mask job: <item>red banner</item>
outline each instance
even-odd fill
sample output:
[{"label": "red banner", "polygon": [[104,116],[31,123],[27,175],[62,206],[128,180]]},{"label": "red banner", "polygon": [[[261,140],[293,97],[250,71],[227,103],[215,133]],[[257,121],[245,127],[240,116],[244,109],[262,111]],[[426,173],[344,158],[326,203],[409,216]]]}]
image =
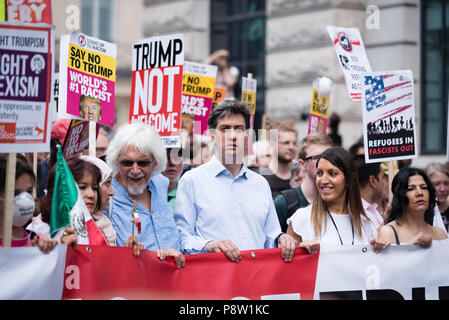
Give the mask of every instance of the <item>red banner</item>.
[{"label": "red banner", "polygon": [[123,247],[78,246],[77,250],[68,249],[64,279],[63,299],[109,299],[119,297],[129,299],[216,299],[224,300],[236,298],[245,298],[253,300],[278,298],[313,299],[318,261],[318,255],[307,255],[303,249],[297,248],[293,262],[287,263],[281,258],[280,249],[271,249],[242,251],[242,260],[237,263],[230,262],[222,253],[200,254],[185,256],[186,266],[182,269],[176,269],[173,258],[161,262],[154,252],[143,250],[139,257],[133,257],[131,249]]}]

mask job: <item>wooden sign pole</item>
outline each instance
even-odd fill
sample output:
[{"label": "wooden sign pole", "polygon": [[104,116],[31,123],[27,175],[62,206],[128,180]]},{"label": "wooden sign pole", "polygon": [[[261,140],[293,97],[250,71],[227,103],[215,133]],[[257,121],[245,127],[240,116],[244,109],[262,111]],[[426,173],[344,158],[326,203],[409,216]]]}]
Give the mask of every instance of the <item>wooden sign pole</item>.
[{"label": "wooden sign pole", "polygon": [[388,202],[390,206],[391,207],[393,196],[392,190],[391,189],[392,183],[394,176],[394,165],[393,161],[388,161],[388,184],[389,196],[389,200]]},{"label": "wooden sign pole", "polygon": [[96,122],[94,121],[89,121],[89,155],[93,157],[96,157]]},{"label": "wooden sign pole", "polygon": [[[38,159],[38,154],[39,153],[35,152],[33,154],[33,172],[36,179],[37,179],[37,173]],[[37,181],[34,185],[33,190],[33,198],[36,198],[37,192]]]},{"label": "wooden sign pole", "polygon": [[7,161],[7,167],[5,187],[4,204],[3,214],[2,229],[2,245],[4,248],[11,247],[12,235],[13,210],[14,202],[15,177],[16,171],[16,167],[17,153],[9,153]]}]

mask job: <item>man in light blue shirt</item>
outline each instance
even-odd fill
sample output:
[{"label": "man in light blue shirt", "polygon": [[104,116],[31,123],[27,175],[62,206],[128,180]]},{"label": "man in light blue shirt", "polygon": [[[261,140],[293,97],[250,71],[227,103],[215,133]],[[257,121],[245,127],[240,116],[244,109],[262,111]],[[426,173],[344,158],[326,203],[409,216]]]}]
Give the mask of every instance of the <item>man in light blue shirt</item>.
[{"label": "man in light blue shirt", "polygon": [[[179,250],[179,234],[174,219],[173,213],[167,201],[168,179],[160,174],[165,169],[167,161],[165,149],[156,131],[148,126],[141,124],[127,124],[120,127],[107,150],[107,161],[109,165],[116,173],[112,182],[115,194],[112,198],[110,206],[105,214],[109,216],[117,235],[117,245],[124,245],[133,230],[138,242],[144,243],[144,249],[155,251],[162,260],[167,256],[172,256],[178,268],[184,267],[185,263],[184,257]],[[134,202],[136,206],[136,211],[141,221],[141,231],[140,235],[131,221]]]},{"label": "man in light blue shirt", "polygon": [[237,262],[241,259],[240,250],[258,249],[280,247],[282,256],[287,262],[292,260],[297,243],[291,236],[282,233],[273,202],[269,185],[263,177],[248,169],[243,163],[243,158],[248,141],[249,114],[248,107],[244,103],[232,100],[225,100],[216,107],[211,113],[208,121],[216,151],[215,156],[207,163],[185,173],[178,183],[177,197],[175,207],[175,220],[180,232],[181,248],[184,253],[224,252],[229,260]]}]

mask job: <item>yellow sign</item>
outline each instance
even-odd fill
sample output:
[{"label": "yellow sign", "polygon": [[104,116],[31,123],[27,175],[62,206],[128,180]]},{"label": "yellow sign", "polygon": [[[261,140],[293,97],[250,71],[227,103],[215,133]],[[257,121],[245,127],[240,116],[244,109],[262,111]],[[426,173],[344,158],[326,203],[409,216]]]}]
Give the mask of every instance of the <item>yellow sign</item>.
[{"label": "yellow sign", "polygon": [[91,75],[96,76],[115,82],[115,75],[116,59],[106,55],[88,50],[78,46],[70,44],[69,48],[68,67]]},{"label": "yellow sign", "polygon": [[183,73],[183,84],[182,93],[189,95],[200,96],[208,98],[214,98],[215,77],[210,77]]}]

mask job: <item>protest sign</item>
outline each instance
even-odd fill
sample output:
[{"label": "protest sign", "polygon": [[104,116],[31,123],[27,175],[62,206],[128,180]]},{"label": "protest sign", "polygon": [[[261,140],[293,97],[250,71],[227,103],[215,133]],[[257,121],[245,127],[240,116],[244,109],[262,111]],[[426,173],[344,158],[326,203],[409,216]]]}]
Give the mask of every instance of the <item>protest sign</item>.
[{"label": "protest sign", "polygon": [[[51,4],[51,0],[7,0],[7,22],[38,23],[52,24]],[[0,2],[4,2],[3,0]]]},{"label": "protest sign", "polygon": [[51,98],[50,103],[51,109],[52,115],[53,113],[52,120],[53,122],[58,120],[58,109],[59,89],[59,73],[53,73],[52,80],[52,85],[50,95],[51,93]]},{"label": "protest sign", "polygon": [[208,127],[207,122],[211,109],[214,96],[214,90],[216,77],[218,68],[217,66],[184,61],[183,78],[183,84],[181,110],[183,115],[188,115],[193,123],[193,133],[202,135],[207,131]]},{"label": "protest sign", "polygon": [[326,134],[327,125],[328,119],[329,106],[330,98],[330,93],[332,89],[332,81],[325,77],[317,77],[313,82],[313,92],[312,99],[309,116],[308,134],[317,132],[321,133]]},{"label": "protest sign", "polygon": [[184,65],[184,35],[180,34],[166,36],[157,36],[141,40],[133,41],[132,46],[133,57],[132,58],[132,73],[131,98],[129,114],[129,123],[137,122],[146,124],[154,128],[160,136],[165,147],[181,147],[181,104],[183,65]]},{"label": "protest sign", "polygon": [[242,101],[246,103],[248,106],[250,111],[250,115],[254,117],[256,108],[256,104],[257,84],[257,80],[252,78],[252,74],[248,74],[248,77],[242,77]]},{"label": "protest sign", "polygon": [[54,35],[52,26],[35,26],[15,24],[14,25],[0,24],[0,153],[23,152],[49,152],[49,145],[51,124],[50,101],[50,94],[51,76],[53,68],[53,57]]},{"label": "protest sign", "polygon": [[[89,144],[89,122],[84,120],[79,120],[73,119],[70,124],[64,142],[62,151],[65,158],[69,156],[83,151]],[[96,132],[95,136],[97,139],[100,125],[96,122]]]},{"label": "protest sign", "polygon": [[344,74],[346,85],[350,100],[361,100],[361,84],[363,73],[371,72],[371,67],[367,58],[362,38],[358,29],[356,28],[345,28],[330,26],[328,26],[327,29],[332,40],[335,51],[339,62]]},{"label": "protest sign", "polygon": [[5,21],[6,17],[6,10],[5,1],[0,1],[0,22],[3,21]]},{"label": "protest sign", "polygon": [[104,125],[113,126],[114,122],[114,108],[115,110],[114,98],[116,74],[116,45],[96,38],[91,37],[76,31],[70,35],[65,35],[61,36],[60,58],[59,81],[59,91],[58,110],[59,118],[84,119],[97,122]]},{"label": "protest sign", "polygon": [[380,162],[394,160],[409,159],[417,157],[416,142],[416,132],[414,98],[414,93],[413,76],[411,71],[406,70],[404,71],[388,71],[369,73],[365,74],[362,85],[363,130],[365,149],[365,158],[366,162]]},{"label": "protest sign", "polygon": [[226,97],[226,89],[224,88],[217,88],[217,86],[214,90],[214,97],[212,105],[211,112],[217,105],[217,104],[224,100]]}]

